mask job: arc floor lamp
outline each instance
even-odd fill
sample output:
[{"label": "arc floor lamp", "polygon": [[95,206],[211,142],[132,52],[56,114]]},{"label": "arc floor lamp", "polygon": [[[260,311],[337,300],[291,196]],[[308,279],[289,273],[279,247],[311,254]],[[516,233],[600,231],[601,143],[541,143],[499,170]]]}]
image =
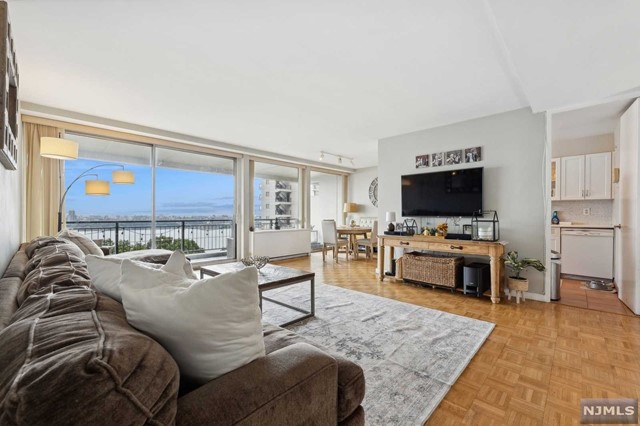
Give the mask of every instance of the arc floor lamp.
[{"label": "arc floor lamp", "polygon": [[[110,195],[110,182],[106,180],[100,180],[98,174],[90,172],[96,169],[106,167],[116,167],[120,170],[113,170],[112,175],[111,182],[115,184],[135,184],[135,177],[133,172],[125,169],[124,165],[118,164],[99,164],[84,171],[69,184],[60,198],[57,221],[58,223],[58,232],[62,230],[62,213],[65,199],[68,192],[74,184],[83,178],[92,176],[94,179],[85,180],[85,195],[96,196],[106,196]],[[50,158],[61,160],[76,160],[78,157],[78,144],[73,141],[61,138],[47,137],[41,137],[40,156]]]}]

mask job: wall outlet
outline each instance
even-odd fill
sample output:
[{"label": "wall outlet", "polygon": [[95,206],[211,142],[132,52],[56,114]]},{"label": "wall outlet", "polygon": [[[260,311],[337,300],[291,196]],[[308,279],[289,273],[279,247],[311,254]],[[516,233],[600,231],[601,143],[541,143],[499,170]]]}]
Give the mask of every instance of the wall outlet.
[{"label": "wall outlet", "polygon": [[584,208],[583,211],[583,215],[588,216],[591,214],[591,209],[589,208]]}]

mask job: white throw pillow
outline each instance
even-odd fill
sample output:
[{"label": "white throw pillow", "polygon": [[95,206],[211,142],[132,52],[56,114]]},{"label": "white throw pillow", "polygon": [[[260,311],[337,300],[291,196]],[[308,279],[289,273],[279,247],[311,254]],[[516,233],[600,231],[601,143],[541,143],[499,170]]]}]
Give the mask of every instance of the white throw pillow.
[{"label": "white throw pillow", "polygon": [[[121,267],[124,259],[108,257],[102,257],[91,255],[87,255],[85,259],[93,285],[101,292],[121,303],[122,302],[120,293],[119,282],[121,278]],[[184,278],[196,279],[196,276],[189,261],[181,251],[174,251],[165,265],[138,262],[146,268],[161,269],[169,273],[175,274]]]},{"label": "white throw pillow", "polygon": [[182,376],[200,383],[204,383],[247,364],[255,359],[265,355],[259,300],[257,271],[255,267],[249,267],[239,271],[200,280],[191,280],[163,271],[146,268],[129,260],[125,260],[122,265],[122,277],[120,283],[123,305],[130,324],[154,338],[167,349],[179,365]]},{"label": "white throw pillow", "polygon": [[171,255],[165,264],[159,269],[179,275],[183,275],[187,278],[196,279],[198,278],[194,272],[191,264],[184,253],[179,250],[175,250]]}]

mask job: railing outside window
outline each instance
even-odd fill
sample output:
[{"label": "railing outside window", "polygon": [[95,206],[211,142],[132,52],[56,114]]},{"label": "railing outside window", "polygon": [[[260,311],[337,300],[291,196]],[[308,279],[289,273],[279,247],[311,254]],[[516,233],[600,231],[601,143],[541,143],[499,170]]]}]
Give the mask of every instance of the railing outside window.
[{"label": "railing outside window", "polygon": [[[233,240],[235,227],[233,220],[225,219],[200,220],[195,219],[187,219],[183,220],[156,220],[156,248],[161,249],[175,250],[179,249],[189,254],[204,254],[217,257],[234,257],[235,253],[227,253],[234,248]],[[151,221],[137,220],[116,221],[67,221],[67,227],[82,233],[91,239],[97,241],[104,247],[112,247],[112,252],[117,253],[147,249],[152,248],[152,234]]]}]

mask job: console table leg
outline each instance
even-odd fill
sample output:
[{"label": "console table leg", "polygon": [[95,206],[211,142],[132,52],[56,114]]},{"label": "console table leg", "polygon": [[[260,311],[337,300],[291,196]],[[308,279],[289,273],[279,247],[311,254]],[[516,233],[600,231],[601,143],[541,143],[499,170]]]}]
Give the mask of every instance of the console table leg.
[{"label": "console table leg", "polygon": [[492,256],[490,258],[491,288],[491,301],[494,303],[500,303],[500,287],[501,265],[501,261],[500,257]]},{"label": "console table leg", "polygon": [[379,281],[383,281],[385,276],[384,265],[385,247],[382,239],[378,238],[378,273]]}]

